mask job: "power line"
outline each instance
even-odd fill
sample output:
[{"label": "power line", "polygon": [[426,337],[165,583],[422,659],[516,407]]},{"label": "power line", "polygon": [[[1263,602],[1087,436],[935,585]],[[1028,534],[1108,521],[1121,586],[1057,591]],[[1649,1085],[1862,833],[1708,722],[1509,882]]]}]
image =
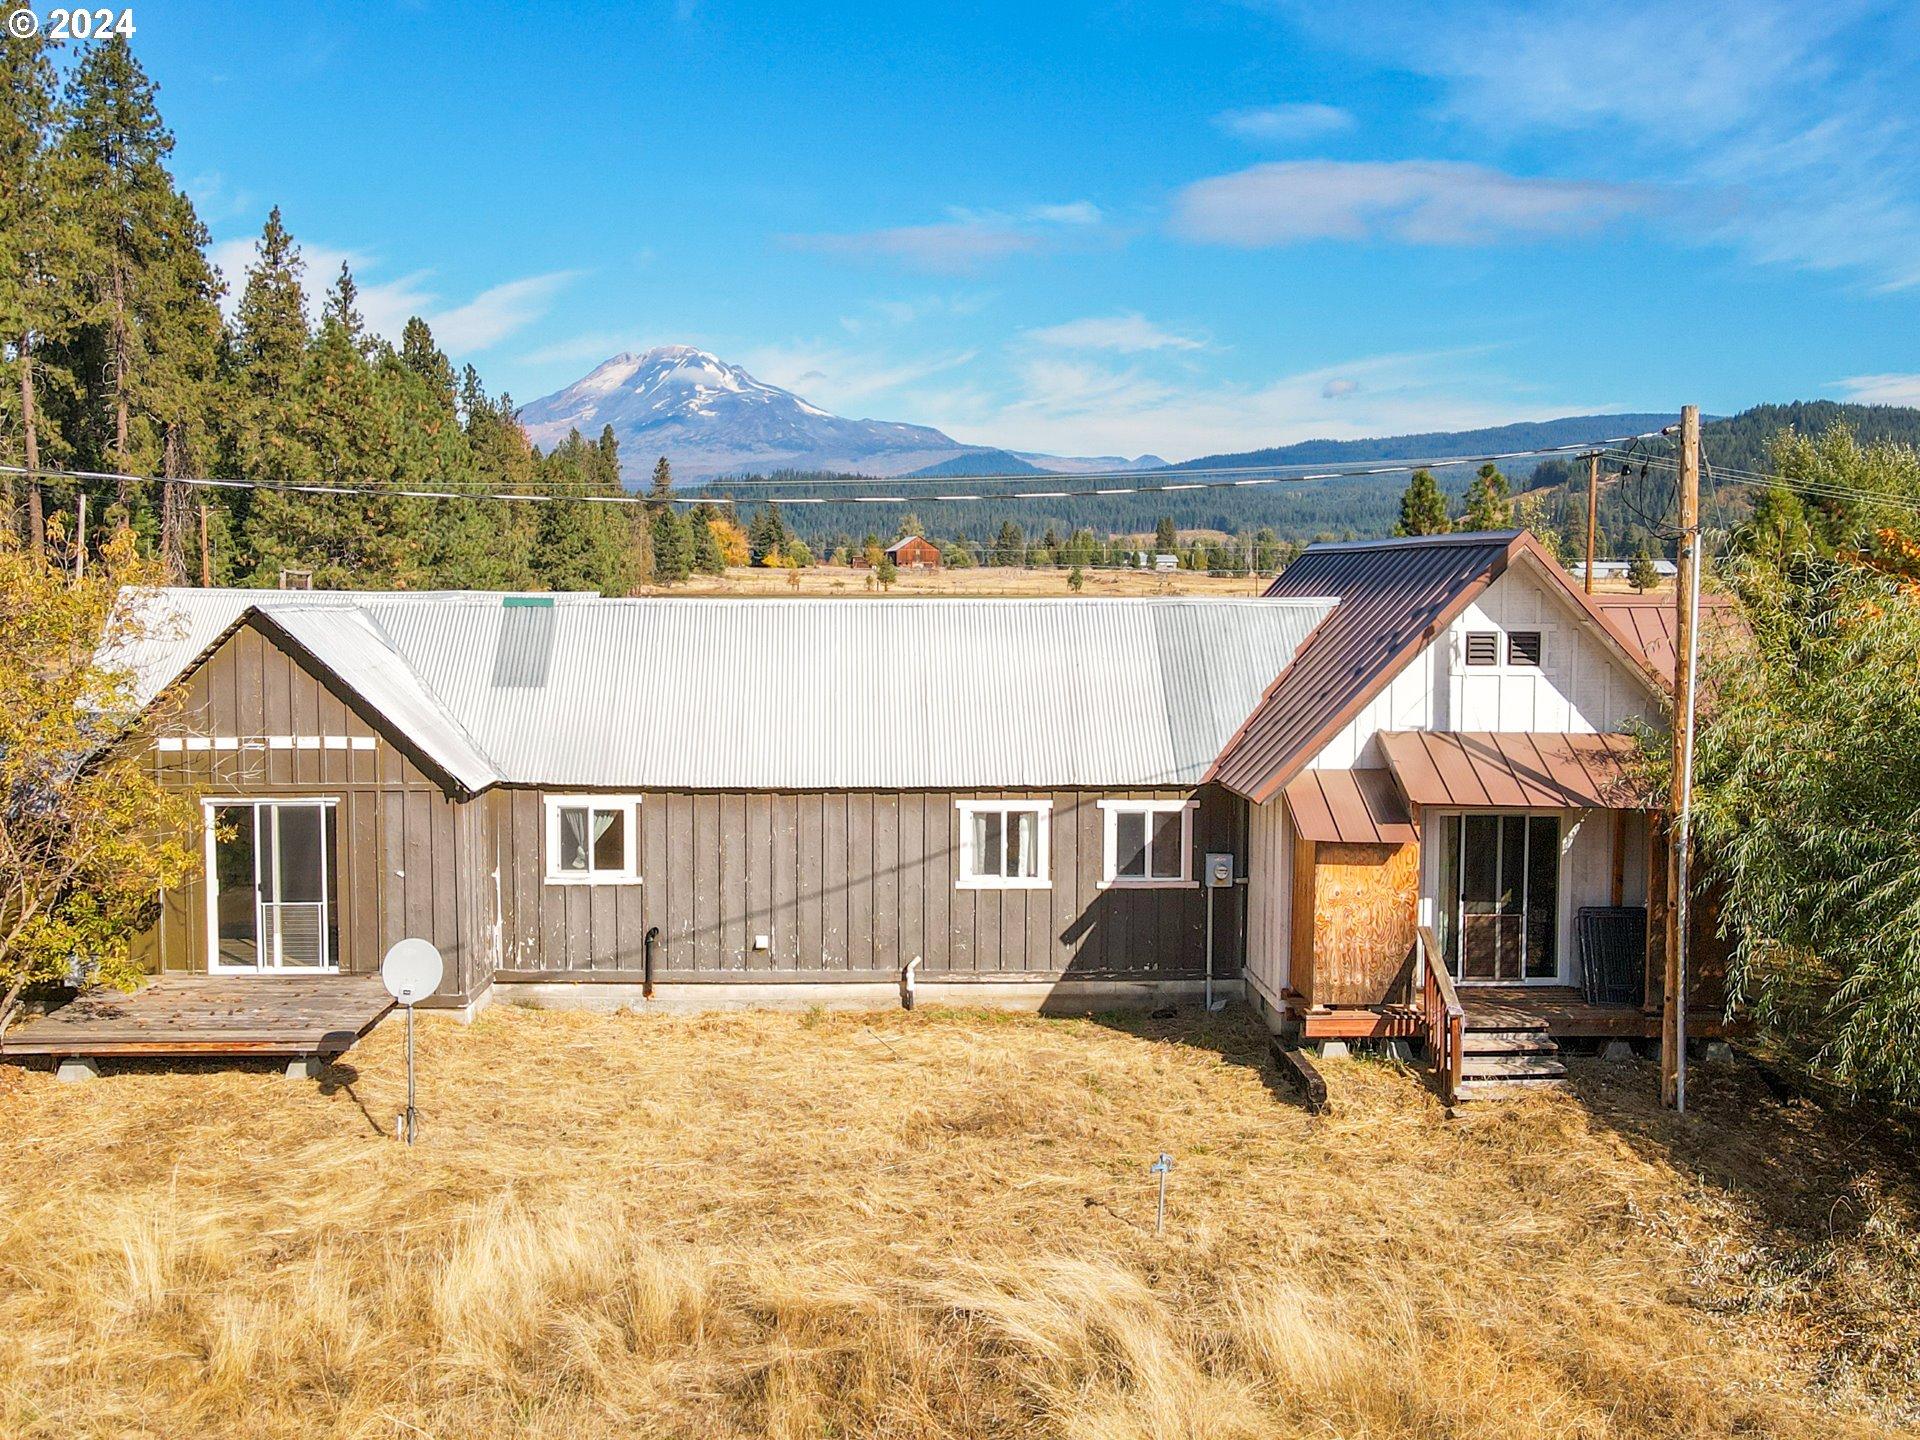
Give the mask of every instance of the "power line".
[{"label": "power line", "polygon": [[[1090,499],[1115,496],[1245,488],[1397,474],[1418,469],[1442,469],[1587,451],[1651,438],[1647,435],[1473,456],[1399,460],[1373,465],[1290,474],[1273,473],[1293,466],[1211,468],[1184,471],[1110,472],[1070,477],[1077,480],[1135,478],[1144,473],[1241,478],[1187,479],[1094,488],[921,494],[793,495],[719,493],[713,485],[664,497],[639,494],[600,495],[450,490],[286,483],[215,477],[169,477],[0,464],[0,473],[28,478],[199,487],[294,494],[508,502],[628,505],[747,503],[762,502],[790,505],[866,504],[918,504]],[[1032,480],[1030,475],[1001,476],[962,477],[981,483]],[[859,476],[844,482],[733,482],[744,487],[788,483],[864,483]]]},{"label": "power line", "polygon": [[[1920,511],[1920,499],[1858,488],[1831,481],[1798,478],[1734,467],[1718,467],[1715,474],[1731,483],[1749,487],[1778,487],[1800,494],[1819,498],[1842,499]],[[1674,462],[1663,457],[1653,457],[1649,463],[1664,469],[1674,468]]]}]

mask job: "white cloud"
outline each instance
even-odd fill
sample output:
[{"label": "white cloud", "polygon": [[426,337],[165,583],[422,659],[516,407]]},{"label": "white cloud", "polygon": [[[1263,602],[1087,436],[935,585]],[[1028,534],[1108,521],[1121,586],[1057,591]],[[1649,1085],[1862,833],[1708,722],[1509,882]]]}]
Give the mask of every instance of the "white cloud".
[{"label": "white cloud", "polygon": [[[356,286],[356,306],[368,330],[397,344],[409,319],[417,315],[427,320],[440,347],[453,356],[482,353],[544,317],[558,291],[577,276],[577,272],[561,271],[503,282],[460,304],[446,305],[429,283],[433,272],[422,270],[387,279],[369,279],[379,271],[379,261],[367,254],[301,241],[302,279],[310,321],[316,321],[343,263],[352,271]],[[231,319],[244,288],[247,269],[257,260],[256,237],[219,239],[208,246],[208,256],[229,284],[222,308]]]},{"label": "white cloud", "polygon": [[1228,133],[1245,140],[1258,142],[1289,143],[1321,138],[1351,129],[1354,123],[1352,115],[1340,107],[1319,103],[1287,103],[1222,112],[1214,117],[1214,123]]},{"label": "white cloud", "polygon": [[582,363],[596,364],[623,352],[637,352],[648,348],[645,341],[627,332],[595,331],[550,343],[518,357],[517,363],[529,366],[541,366]]},{"label": "white cloud", "polygon": [[1043,223],[1065,225],[1097,225],[1104,218],[1099,208],[1091,202],[1083,200],[1064,204],[1035,206],[1028,213],[1030,218]]},{"label": "white cloud", "polygon": [[439,345],[450,353],[482,352],[543,317],[560,289],[576,277],[576,272],[560,271],[507,282],[491,287],[464,304],[427,315]]},{"label": "white cloud", "polygon": [[862,312],[841,317],[839,323],[848,334],[861,334],[877,326],[906,327],[933,318],[964,318],[979,313],[995,297],[990,291],[959,291],[947,294],[931,294],[902,299],[872,299],[865,301]]},{"label": "white cloud", "polygon": [[1866,404],[1920,407],[1920,374],[1884,373],[1849,377],[1834,384],[1845,400]]},{"label": "white cloud", "polygon": [[1313,160],[1268,163],[1190,184],[1174,198],[1175,230],[1191,239],[1248,247],[1279,245],[1325,239],[1385,239],[1414,244],[1459,246],[1507,243],[1591,231],[1627,213],[1648,208],[1653,196],[1645,188],[1592,181],[1517,176],[1483,166],[1443,161],[1346,162]]},{"label": "white cloud", "polygon": [[905,408],[884,407],[888,412],[878,418],[918,420],[918,413],[899,392],[931,376],[963,367],[977,357],[974,349],[951,351],[901,360],[877,355],[867,349],[852,350],[810,343],[749,348],[737,361],[757,378],[792,391],[812,403],[840,414],[856,414],[878,397],[894,395]]},{"label": "white cloud", "polygon": [[1111,351],[1121,353],[1137,353],[1164,350],[1196,350],[1205,348],[1206,341],[1165,330],[1136,312],[1102,317],[1089,317],[1026,332],[1029,338],[1043,344],[1063,349]]},{"label": "white cloud", "polygon": [[967,274],[1008,257],[1054,249],[1062,242],[1063,232],[1096,230],[1104,215],[1092,202],[1035,205],[1016,215],[954,209],[946,220],[925,224],[839,234],[789,235],[783,242],[795,248],[854,257],[887,260],[939,274]]},{"label": "white cloud", "polygon": [[1332,40],[1441,83],[1440,118],[1511,147],[1550,137],[1556,148],[1593,173],[1649,178],[1689,202],[1671,216],[1698,240],[1728,245],[1757,263],[1858,273],[1885,290],[1920,286],[1920,129],[1909,101],[1920,75],[1909,6],[1842,0],[1811,6],[1791,0],[1628,0],[1606,5],[1539,5],[1508,0],[1468,0],[1442,9],[1387,6],[1362,27],[1346,25],[1340,12],[1291,3],[1285,8]]},{"label": "white cloud", "polygon": [[1543,398],[1484,365],[1482,350],[1366,356],[1252,383],[1217,383],[1203,377],[1158,375],[1139,362],[1111,366],[1080,356],[1039,354],[1018,365],[1013,389],[999,394],[973,384],[945,391],[924,389],[897,397],[892,410],[925,420],[966,441],[1063,454],[1157,453],[1173,458],[1253,449],[1313,438],[1351,438],[1464,428],[1601,410],[1589,401]]}]

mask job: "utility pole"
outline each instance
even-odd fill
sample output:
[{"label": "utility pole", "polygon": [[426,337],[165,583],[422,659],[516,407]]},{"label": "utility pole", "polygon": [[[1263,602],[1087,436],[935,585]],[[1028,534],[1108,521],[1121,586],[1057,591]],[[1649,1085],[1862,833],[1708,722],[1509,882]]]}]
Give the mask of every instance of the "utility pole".
[{"label": "utility pole", "polygon": [[77,496],[77,525],[75,555],[75,581],[84,578],[86,554],[86,493],[82,489]]},{"label": "utility pole", "polygon": [[211,588],[210,555],[208,533],[209,526],[208,505],[203,501],[199,506],[200,582],[202,588]]},{"label": "utility pole", "polygon": [[1700,466],[1699,407],[1683,406],[1680,430],[1680,541],[1676,590],[1676,626],[1673,702],[1673,753],[1669,805],[1668,889],[1665,924],[1662,1048],[1662,1101],[1666,1106],[1684,1112],[1686,1095],[1686,1007],[1688,979],[1690,823],[1700,570],[1699,494]]},{"label": "utility pole", "polygon": [[1589,478],[1586,535],[1586,562],[1584,576],[1584,589],[1587,594],[1594,593],[1595,538],[1597,519],[1598,451],[1589,454],[1588,461]]}]

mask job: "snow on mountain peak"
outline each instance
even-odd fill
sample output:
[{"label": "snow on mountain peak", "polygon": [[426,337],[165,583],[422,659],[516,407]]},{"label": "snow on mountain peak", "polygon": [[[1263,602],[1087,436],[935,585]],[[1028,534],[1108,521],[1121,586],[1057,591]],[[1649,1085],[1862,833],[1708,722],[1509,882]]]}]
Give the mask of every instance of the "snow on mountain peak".
[{"label": "snow on mountain peak", "polygon": [[573,384],[522,407],[518,418],[533,442],[550,451],[574,429],[591,438],[610,425],[622,447],[623,469],[636,478],[651,471],[653,456],[667,455],[677,476],[689,480],[783,469],[898,475],[981,452],[927,426],[842,418],[695,346],[672,344],[611,356]]}]

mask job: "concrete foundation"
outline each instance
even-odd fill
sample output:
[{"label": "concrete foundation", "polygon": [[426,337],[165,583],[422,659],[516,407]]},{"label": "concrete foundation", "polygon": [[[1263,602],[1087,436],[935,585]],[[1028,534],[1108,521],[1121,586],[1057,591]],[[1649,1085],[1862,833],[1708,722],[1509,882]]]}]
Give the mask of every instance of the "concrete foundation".
[{"label": "concrete foundation", "polygon": [[1720,1065],[1732,1064],[1734,1057],[1731,1046],[1723,1040],[1713,1040],[1706,1043],[1704,1059],[1706,1063]]},{"label": "concrete foundation", "polygon": [[1351,1053],[1348,1042],[1343,1039],[1324,1039],[1318,1042],[1318,1053],[1322,1059],[1347,1059]]},{"label": "concrete foundation", "polygon": [[[641,985],[629,983],[497,982],[475,1005],[489,1000],[538,1008],[579,1009],[608,1013],[628,1008],[641,1013],[688,1014],[766,1009],[804,1012],[817,1007],[840,1011],[900,1010],[902,989],[896,979],[842,982],[657,984],[652,999],[644,998]],[[985,980],[955,981],[919,978],[915,987],[915,1009],[945,1007],[1053,1014],[1085,1014],[1117,1010],[1150,1010],[1169,1003],[1197,1006],[1204,1000],[1205,987],[1202,981],[1135,982],[1098,980]],[[1238,979],[1214,982],[1215,999],[1239,1000],[1244,993]]]},{"label": "concrete foundation", "polygon": [[293,1057],[288,1061],[285,1071],[286,1078],[293,1079],[313,1080],[320,1078],[325,1064],[318,1055]]},{"label": "concrete foundation", "polygon": [[1623,1039],[1609,1039],[1602,1050],[1600,1058],[1604,1061],[1625,1061],[1635,1058],[1635,1052],[1631,1042]]},{"label": "concrete foundation", "polygon": [[470,1000],[462,1004],[435,999],[416,1005],[416,1012],[423,1017],[431,1015],[449,1018],[464,1024],[472,1022],[494,1002],[494,988],[490,985]]},{"label": "concrete foundation", "polygon": [[89,1057],[66,1057],[61,1060],[56,1073],[57,1079],[63,1082],[80,1082],[98,1079],[101,1074],[97,1060]]},{"label": "concrete foundation", "polygon": [[1411,1043],[1403,1039],[1388,1039],[1379,1042],[1378,1053],[1387,1058],[1405,1064],[1410,1064],[1412,1059]]}]

